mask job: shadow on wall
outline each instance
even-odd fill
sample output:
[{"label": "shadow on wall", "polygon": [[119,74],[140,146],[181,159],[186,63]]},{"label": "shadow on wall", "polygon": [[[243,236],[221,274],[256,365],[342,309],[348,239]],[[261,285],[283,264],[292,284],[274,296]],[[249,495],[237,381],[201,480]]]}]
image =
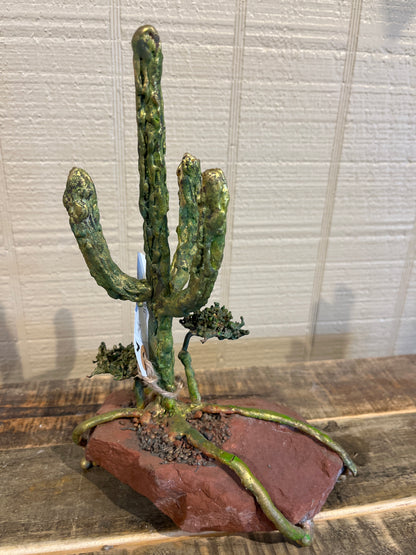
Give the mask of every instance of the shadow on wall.
[{"label": "shadow on wall", "polygon": [[[348,352],[348,346],[352,337],[350,320],[351,318],[352,307],[354,303],[354,295],[352,289],[343,284],[337,284],[333,302],[329,302],[321,298],[318,304],[317,319],[317,323],[311,351],[310,360],[340,359],[347,358]],[[305,345],[304,340],[294,339],[291,344],[290,350],[286,358],[287,362],[293,362],[304,360]],[[326,331],[319,333],[320,329]]]},{"label": "shadow on wall", "polygon": [[[65,308],[61,308],[56,313],[54,318],[55,348],[55,362],[54,367],[40,374],[35,374],[34,379],[38,380],[53,379],[68,379],[75,366],[76,351],[75,327],[71,311]],[[4,308],[0,304],[0,330],[1,334],[0,347],[0,382],[5,383],[20,382],[24,380],[22,364],[18,349],[16,340],[8,327]]]},{"label": "shadow on wall", "polygon": [[54,327],[56,344],[55,345],[55,363],[53,368],[35,376],[35,380],[58,379],[66,379],[70,378],[70,374],[75,367],[76,349],[76,341],[74,321],[70,309],[62,308],[56,312],[54,319]]},{"label": "shadow on wall", "polygon": [[17,345],[17,338],[14,337],[7,323],[6,312],[3,305],[0,304],[0,382],[21,382],[23,379],[23,372],[22,365]]},{"label": "shadow on wall", "polygon": [[413,1],[407,2],[403,0],[398,2],[391,2],[391,0],[384,0],[383,7],[385,18],[387,24],[385,32],[385,38],[394,41],[398,40],[403,37],[412,19],[416,14],[416,3]]},{"label": "shadow on wall", "polygon": [[[333,302],[328,302],[321,298],[319,302],[317,316],[317,324],[311,352],[310,360],[335,359],[346,358],[349,343],[352,335],[351,330],[351,317],[352,307],[354,303],[354,295],[352,289],[343,284],[337,284],[335,291]],[[320,328],[325,330],[324,334],[319,332]]]},{"label": "shadow on wall", "polygon": [[69,375],[75,366],[76,350],[75,328],[71,310],[64,308],[60,308],[55,315],[54,323],[56,343],[56,347],[55,351],[56,355],[54,373],[59,372],[59,377],[65,379],[69,377]]}]

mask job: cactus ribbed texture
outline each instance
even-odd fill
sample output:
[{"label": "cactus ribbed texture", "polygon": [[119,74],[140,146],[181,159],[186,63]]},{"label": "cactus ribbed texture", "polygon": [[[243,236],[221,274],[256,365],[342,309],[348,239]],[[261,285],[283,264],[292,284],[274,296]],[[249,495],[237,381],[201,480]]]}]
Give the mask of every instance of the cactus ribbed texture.
[{"label": "cactus ribbed texture", "polygon": [[134,35],[132,41],[135,82],[140,184],[139,208],[144,221],[144,249],[146,257],[146,279],[139,280],[122,272],[112,259],[99,222],[99,213],[95,188],[91,178],[83,169],[73,168],[69,175],[64,196],[64,204],[70,216],[70,224],[91,274],[100,286],[104,287],[111,297],[141,303],[146,302],[149,309],[149,357],[159,377],[159,385],[168,391],[174,389],[174,359],[172,333],[172,318],[185,316],[205,305],[211,293],[222,261],[226,228],[226,217],[229,195],[223,172],[217,168],[201,173],[199,160],[186,153],[178,167],[179,205],[178,246],[171,262],[168,235],[167,212],[170,204],[166,182],[165,150],[166,145],[161,82],[163,58],[159,36],[154,27],[147,25],[139,28]]}]

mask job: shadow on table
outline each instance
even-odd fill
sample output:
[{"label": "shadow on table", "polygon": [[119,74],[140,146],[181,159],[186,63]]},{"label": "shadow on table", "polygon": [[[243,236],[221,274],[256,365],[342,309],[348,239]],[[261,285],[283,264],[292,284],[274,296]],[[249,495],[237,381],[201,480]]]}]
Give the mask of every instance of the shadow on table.
[{"label": "shadow on table", "polygon": [[[128,485],[124,484],[100,467],[94,467],[86,471],[81,469],[80,462],[83,455],[83,448],[72,444],[65,444],[52,447],[53,454],[64,463],[68,470],[67,479],[69,484],[78,483],[79,491],[75,493],[82,498],[83,509],[94,522],[94,536],[102,529],[104,534],[138,533],[147,531],[164,533],[176,529],[175,524],[150,501],[133,490]],[[74,488],[70,486],[68,490],[72,496]],[[78,520],[82,521],[82,516],[78,515]],[[75,503],[78,511],[80,504]],[[70,498],[67,503],[72,503]]]}]

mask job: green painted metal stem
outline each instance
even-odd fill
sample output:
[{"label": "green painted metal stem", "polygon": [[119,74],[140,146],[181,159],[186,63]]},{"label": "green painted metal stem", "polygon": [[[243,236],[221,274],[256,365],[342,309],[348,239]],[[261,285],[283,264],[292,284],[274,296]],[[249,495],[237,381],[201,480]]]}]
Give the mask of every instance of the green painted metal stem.
[{"label": "green painted metal stem", "polygon": [[192,403],[201,403],[201,397],[196,379],[194,370],[192,366],[192,361],[191,356],[187,349],[188,349],[189,343],[194,334],[192,332],[188,331],[185,337],[182,348],[178,355],[179,360],[181,361],[184,366],[187,382],[188,389],[190,397]]},{"label": "green painted metal stem", "polygon": [[143,384],[139,377],[135,377],[134,380],[134,388],[133,388],[135,396],[136,403],[136,407],[139,409],[143,409],[143,408],[145,404],[145,394]]},{"label": "green painted metal stem", "polygon": [[173,418],[173,429],[180,434],[185,436],[190,443],[195,447],[199,449],[205,454],[223,464],[232,470],[239,478],[243,486],[253,494],[264,513],[267,517],[286,538],[295,542],[302,546],[309,546],[312,542],[312,537],[306,530],[289,522],[279,510],[274,505],[267,491],[261,483],[253,474],[247,465],[237,456],[218,447],[213,443],[205,438],[202,434],[190,425],[182,418]]},{"label": "green painted metal stem", "polygon": [[179,205],[179,224],[177,228],[178,245],[173,258],[171,268],[171,280],[172,290],[177,291],[181,291],[189,280],[191,270],[192,262],[197,252],[198,229],[200,216],[200,206],[199,206],[202,182],[200,165],[200,161],[186,152],[177,170]]},{"label": "green painted metal stem", "polygon": [[192,403],[201,403],[201,398],[198,387],[191,361],[191,356],[189,352],[183,350],[179,352],[178,357],[184,366],[187,381],[187,385],[190,397]]},{"label": "green painted metal stem", "polygon": [[329,436],[317,428],[304,422],[283,414],[268,410],[262,410],[254,408],[247,408],[229,405],[227,406],[205,404],[200,407],[202,411],[210,413],[237,414],[244,416],[278,423],[292,427],[315,439],[329,448],[340,456],[346,468],[350,470],[355,477],[358,472],[357,467],[345,450]]},{"label": "green painted metal stem", "polygon": [[229,201],[229,193],[225,177],[221,169],[211,169],[202,173],[202,185],[198,200],[198,207],[199,219],[195,247],[192,262],[187,269],[189,276],[189,281],[185,288],[177,291],[173,290],[170,296],[166,297],[161,304],[162,313],[176,317],[181,317],[197,310],[207,303],[217,277],[222,261],[225,242],[226,224],[226,217]]},{"label": "green painted metal stem", "polygon": [[166,182],[166,166],[165,161],[166,139],[161,81],[163,57],[159,35],[151,25],[139,27],[132,38],[133,60],[136,98],[136,112],[139,162],[140,190],[139,207],[143,220],[144,247],[146,258],[146,277],[152,292],[152,298],[148,304],[149,314],[149,351],[148,355],[160,379],[159,384],[162,388],[170,391],[174,389],[174,361],[172,331],[172,319],[161,314],[157,304],[170,293],[170,251],[169,247],[167,214],[169,207],[169,197]]},{"label": "green painted metal stem", "polygon": [[118,409],[105,413],[96,415],[80,423],[73,431],[72,438],[75,444],[81,444],[83,434],[98,425],[113,421],[117,419],[139,417],[143,414],[144,411],[136,408],[126,407]]}]

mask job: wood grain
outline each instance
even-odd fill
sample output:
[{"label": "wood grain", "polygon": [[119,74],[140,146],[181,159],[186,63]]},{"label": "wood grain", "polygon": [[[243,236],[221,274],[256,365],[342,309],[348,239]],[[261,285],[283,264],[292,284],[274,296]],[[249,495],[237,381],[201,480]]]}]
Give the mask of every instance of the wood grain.
[{"label": "wood grain", "polygon": [[416,409],[416,385],[415,380],[416,356],[395,357],[353,360],[319,361],[307,364],[303,363],[295,363],[263,368],[240,369],[224,372],[217,370],[196,373],[201,385],[202,396],[258,394],[295,408],[307,418],[324,418],[330,416],[342,416],[410,409]]},{"label": "wood grain", "polygon": [[[215,396],[232,398],[244,395],[258,395],[279,402],[296,409],[308,419],[320,419],[399,411],[411,411],[416,409],[416,356],[407,356],[349,361],[324,361],[309,363],[295,363],[273,367],[234,369],[223,372],[216,370],[197,371],[202,396],[208,400]],[[57,380],[48,382],[28,382],[21,384],[10,384],[0,390],[0,448],[15,448],[21,446],[38,446],[70,442],[72,430],[79,422],[93,414],[111,391],[131,387],[128,382],[117,382],[105,376],[92,379]]]},{"label": "wood grain", "polygon": [[68,380],[32,381],[16,383],[11,383],[0,389],[0,405],[3,415],[9,415],[14,417],[35,416],[44,416],[73,413],[77,412],[81,415],[83,410],[89,410],[102,402],[109,393],[116,389],[120,389],[131,386],[124,382],[118,382],[108,377],[100,377],[100,379],[88,379],[88,378]]},{"label": "wood grain", "polygon": [[[316,525],[314,543],[312,547],[300,548],[283,542],[281,536],[276,533],[265,534],[233,535],[215,537],[189,538],[178,541],[169,541],[159,544],[139,546],[127,546],[123,549],[116,549],[115,554],[120,555],[187,555],[191,553],[195,555],[207,555],[212,553],[236,555],[244,554],[255,555],[300,555],[347,554],[351,536],[355,538],[352,553],[356,554],[361,553],[368,555],[396,555],[413,553],[414,547],[414,541],[412,537],[416,532],[416,507],[409,512],[403,511],[394,511],[377,515],[366,515],[334,521],[319,521]],[[383,530],[382,537],[377,537],[377,530]]]},{"label": "wood grain", "polygon": [[92,379],[56,380],[36,382],[24,382],[20,384],[8,384],[5,388],[0,388],[0,449],[13,449],[21,447],[41,446],[70,443],[72,431],[77,424],[95,413],[109,393],[117,389],[130,388],[131,384],[124,382],[118,382],[108,377],[100,377],[100,379]]},{"label": "wood grain", "polygon": [[304,412],[348,450],[358,465],[358,477],[341,477],[317,520],[314,546],[300,550],[284,542],[278,533],[241,535],[203,534],[192,536],[179,530],[147,500],[100,468],[82,471],[78,463],[84,451],[71,443],[70,435],[74,424],[92,412],[111,390],[128,385],[104,379],[15,384],[0,388],[1,417],[0,434],[2,478],[0,482],[0,552],[9,555],[32,553],[101,553],[112,545],[111,554],[204,554],[217,553],[278,554],[289,553],[322,554],[333,553],[412,554],[416,511],[416,445],[414,438],[416,411],[414,406],[416,356],[403,356],[394,358],[300,364],[282,367],[233,370],[220,376],[217,372],[200,372],[204,393],[222,396],[231,388],[236,396],[240,390],[250,393],[256,391],[269,398],[281,399],[296,408],[304,405]]}]

